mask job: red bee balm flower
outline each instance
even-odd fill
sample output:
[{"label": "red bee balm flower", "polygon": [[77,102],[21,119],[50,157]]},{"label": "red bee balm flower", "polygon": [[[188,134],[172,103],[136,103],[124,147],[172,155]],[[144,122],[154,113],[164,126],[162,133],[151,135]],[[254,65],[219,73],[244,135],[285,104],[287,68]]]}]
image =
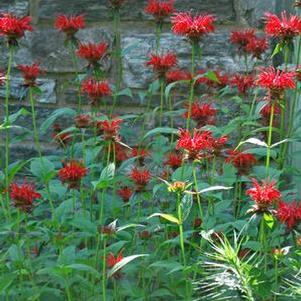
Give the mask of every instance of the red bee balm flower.
[{"label": "red bee balm flower", "polygon": [[230,35],[230,41],[231,43],[236,45],[239,46],[239,49],[242,50],[246,47],[250,40],[251,39],[255,38],[255,29],[251,29],[253,28],[249,29],[246,29],[238,31],[232,31]]},{"label": "red bee balm flower", "polygon": [[252,55],[254,58],[261,59],[262,54],[268,50],[269,46],[267,39],[265,37],[259,38],[261,37],[253,37],[255,38],[250,39],[248,43],[245,48],[245,52]]},{"label": "red bee balm flower", "polygon": [[299,16],[295,15],[287,15],[286,12],[282,12],[280,18],[274,14],[266,13],[265,28],[265,33],[270,36],[279,38],[280,40],[285,42],[288,41],[297,36],[300,35],[301,31],[301,19]]},{"label": "red bee balm flower", "polygon": [[176,149],[182,149],[186,152],[187,156],[187,158],[193,160],[197,159],[201,159],[204,151],[209,151],[212,147],[212,135],[210,131],[200,131],[195,128],[192,136],[189,131],[181,129],[179,133],[179,138],[176,147]]},{"label": "red bee balm flower", "polygon": [[64,168],[60,169],[58,174],[61,181],[64,182],[68,183],[69,188],[78,188],[80,183],[81,179],[87,175],[88,169],[84,167],[82,163],[74,160],[71,161],[67,163],[64,163]]},{"label": "red bee balm flower", "polygon": [[176,153],[170,153],[167,155],[167,159],[164,163],[164,164],[169,166],[173,169],[176,169],[182,165],[182,156],[180,154]]},{"label": "red bee balm flower", "polygon": [[247,94],[248,90],[250,90],[253,86],[254,88],[255,82],[254,77],[251,75],[243,75],[238,74],[234,75],[231,81],[231,85],[234,87],[237,87],[237,89],[239,93],[244,95]]},{"label": "red bee balm flower", "polygon": [[152,67],[153,71],[158,73],[159,76],[165,76],[166,72],[170,69],[177,65],[177,59],[175,54],[171,53],[161,55],[151,54],[150,59],[146,62],[146,66],[148,66]]},{"label": "red bee balm flower", "polygon": [[279,190],[277,189],[275,185],[276,184],[274,181],[270,182],[266,181],[268,180],[263,180],[260,185],[259,183],[256,179],[252,179],[253,185],[253,187],[247,190],[246,193],[256,204],[258,209],[260,210],[264,210],[266,209],[281,198],[281,194]]},{"label": "red bee balm flower", "polygon": [[24,85],[32,87],[36,85],[36,80],[39,75],[40,75],[41,71],[39,64],[34,64],[32,65],[18,65],[17,68],[22,72],[24,80]]},{"label": "red bee balm flower", "polygon": [[111,88],[110,87],[107,81],[98,81],[94,79],[90,78],[91,79],[87,79],[84,81],[82,83],[81,89],[82,93],[86,93],[90,99],[92,105],[99,105],[99,101],[100,101],[102,97],[109,96],[112,94]]},{"label": "red bee balm flower", "polygon": [[231,150],[229,151],[228,152],[229,156],[225,161],[226,163],[230,163],[237,168],[239,174],[248,174],[253,165],[254,165],[258,162],[257,161],[253,154],[252,154],[241,152],[235,150]]},{"label": "red bee balm flower", "polygon": [[74,119],[75,124],[77,128],[86,128],[90,127],[91,123],[92,123],[91,118],[91,116],[87,114],[79,114],[81,115],[77,115]]},{"label": "red bee balm flower", "polygon": [[5,36],[7,37],[8,41],[8,43],[13,45],[17,45],[17,40],[23,37],[26,31],[32,31],[33,29],[31,25],[32,18],[28,16],[20,18],[15,16],[11,14],[2,14],[0,17],[0,35]]},{"label": "red bee balm flower", "polygon": [[117,189],[117,194],[120,196],[124,203],[128,203],[133,193],[132,189],[129,188],[129,187],[126,187],[122,188],[118,190]]},{"label": "red bee balm flower", "polygon": [[103,42],[98,44],[88,43],[80,43],[79,47],[76,53],[79,57],[85,59],[92,65],[98,64],[96,63],[106,56],[108,48],[108,44]]},{"label": "red bee balm flower", "polygon": [[282,95],[285,89],[295,89],[296,85],[295,81],[294,80],[295,74],[296,76],[295,72],[289,72],[278,70],[273,67],[269,67],[267,68],[262,70],[258,77],[257,82],[258,85],[262,87],[270,90],[270,96],[271,98],[275,98],[277,100],[283,96],[284,95]]},{"label": "red bee balm flower", "polygon": [[214,24],[215,18],[213,15],[207,14],[194,16],[190,13],[182,12],[183,13],[178,13],[174,15],[171,19],[172,26],[172,30],[175,34],[187,37],[188,38],[193,41],[198,41],[202,37],[215,30]]},{"label": "red bee balm flower", "polygon": [[120,124],[124,121],[120,119],[116,119],[114,120],[108,120],[98,121],[97,123],[97,127],[103,134],[103,139],[106,140],[119,140],[119,136],[118,136],[120,128]]},{"label": "red bee balm flower", "polygon": [[10,198],[11,198],[13,202],[13,206],[27,212],[31,211],[33,207],[33,204],[34,200],[42,198],[41,197],[41,195],[35,191],[35,189],[33,185],[25,182],[23,184],[19,185],[13,182],[10,186]]},{"label": "red bee balm flower", "polygon": [[[216,80],[211,79],[206,77],[202,77],[197,80],[196,83],[199,84],[204,84],[211,88],[220,89],[224,88],[225,87],[229,84],[229,79],[228,75],[223,72],[217,70],[215,71],[214,71],[216,79]],[[207,72],[203,70],[199,70],[197,73],[200,75],[204,74]]]},{"label": "red bee balm flower", "polygon": [[[211,125],[215,124],[215,119],[217,112],[217,110],[212,106],[214,105],[206,103],[202,104],[198,102],[194,102],[191,107],[191,116],[190,116],[197,124],[197,128],[203,127],[203,126],[207,125]],[[188,111],[184,113],[184,117],[187,118],[189,117],[189,113]]]},{"label": "red bee balm flower", "polygon": [[286,203],[281,201],[278,205],[276,216],[277,216],[280,222],[286,224],[287,228],[291,229],[296,227],[301,221],[301,204],[299,204],[295,202],[290,203]]},{"label": "red bee balm flower", "polygon": [[[261,109],[260,113],[262,118],[262,123],[265,125],[269,125],[272,110],[272,106],[271,104],[267,104]],[[274,117],[281,114],[281,108],[279,105],[275,104],[274,105]],[[274,118],[273,123],[273,125],[276,125],[278,120],[276,119],[278,118]]]},{"label": "red bee balm flower", "polygon": [[135,167],[131,170],[130,177],[132,180],[136,185],[136,191],[142,191],[151,179],[151,175],[148,169],[145,168],[139,169],[136,167]]},{"label": "red bee balm flower", "polygon": [[143,160],[150,155],[148,150],[142,148],[138,148],[136,147],[132,149],[131,154],[132,157],[138,157]]},{"label": "red bee balm flower", "polygon": [[188,71],[181,70],[175,69],[177,70],[172,70],[168,71],[165,75],[165,78],[167,83],[171,83],[179,81],[185,81],[183,80],[190,81],[192,78],[191,73]]},{"label": "red bee balm flower", "polygon": [[174,5],[174,0],[165,1],[155,0],[149,0],[148,3],[148,4],[145,9],[145,13],[152,15],[156,20],[157,22],[161,23],[163,20],[174,12],[174,8],[173,3]]},{"label": "red bee balm flower", "polygon": [[56,18],[55,23],[55,27],[60,31],[64,32],[67,36],[67,38],[72,38],[80,29],[84,29],[85,27],[85,21],[83,15],[75,16],[71,16],[61,15]]}]

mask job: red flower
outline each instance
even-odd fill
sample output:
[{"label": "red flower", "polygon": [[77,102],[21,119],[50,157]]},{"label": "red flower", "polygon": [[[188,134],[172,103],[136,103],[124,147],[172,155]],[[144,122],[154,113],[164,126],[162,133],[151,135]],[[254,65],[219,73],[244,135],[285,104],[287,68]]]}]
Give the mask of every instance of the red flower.
[{"label": "red flower", "polygon": [[132,189],[131,189],[128,187],[124,187],[122,188],[118,190],[117,189],[117,194],[120,196],[124,203],[127,203],[131,197],[133,193]]},{"label": "red flower", "polygon": [[240,50],[244,50],[247,45],[251,39],[255,38],[255,29],[248,29],[250,28],[238,31],[232,31],[230,35],[230,39],[231,43],[236,45],[238,46]]},{"label": "red flower", "polygon": [[247,94],[248,90],[255,86],[255,82],[254,77],[251,75],[245,75],[235,74],[231,80],[231,85],[235,87],[237,87],[237,89],[239,93],[244,95]]},{"label": "red flower", "polygon": [[87,175],[88,170],[86,167],[85,168],[81,162],[74,160],[71,161],[67,163],[64,163],[64,167],[60,169],[58,173],[60,179],[64,184],[64,182],[68,183],[69,188],[78,188],[81,180]]},{"label": "red flower", "polygon": [[295,37],[296,36],[300,35],[301,31],[301,19],[299,16],[295,15],[287,15],[286,12],[282,12],[280,18],[274,14],[266,13],[265,28],[265,33],[270,36],[279,38],[283,41],[288,41]]},{"label": "red flower", "polygon": [[120,9],[122,5],[125,1],[126,0],[108,0],[110,3],[111,7],[113,7],[115,9]]},{"label": "red flower", "polygon": [[149,0],[147,5],[145,9],[145,13],[152,15],[156,20],[158,22],[162,22],[163,20],[174,12],[174,0],[163,1],[157,0]]},{"label": "red flower", "polygon": [[31,211],[33,207],[33,203],[36,199],[40,199],[41,195],[35,191],[35,189],[33,185],[25,182],[23,184],[19,185],[13,182],[10,186],[10,198],[11,198],[13,202],[13,206],[27,212]]},{"label": "red flower", "polygon": [[244,47],[245,52],[251,54],[254,58],[261,59],[262,54],[267,51],[269,47],[267,39],[265,37],[259,38],[261,37],[255,37],[251,39],[250,39],[245,48]]},{"label": "red flower", "polygon": [[127,151],[128,149],[118,143],[114,142],[114,147],[112,149],[113,155],[115,149],[115,158],[117,163],[123,162],[129,158],[128,151]]},{"label": "red flower", "polygon": [[209,131],[200,131],[196,129],[194,129],[192,136],[189,131],[181,129],[179,133],[179,138],[177,142],[176,149],[183,149],[185,153],[186,151],[187,157],[187,158],[193,160],[202,158],[205,152],[212,149],[212,133]]},{"label": "red flower", "polygon": [[278,100],[277,98],[281,98],[283,93],[285,89],[293,89],[297,86],[294,80],[295,74],[296,76],[295,72],[288,72],[280,70],[278,70],[273,67],[269,67],[267,68],[262,70],[258,77],[257,82],[258,85],[262,87],[270,90],[271,96],[271,97],[275,97]]},{"label": "red flower", "polygon": [[52,137],[60,146],[65,147],[70,141],[71,143],[72,138],[72,134],[69,132],[60,133],[62,132],[62,129],[59,124],[53,124],[53,131]]},{"label": "red flower", "polygon": [[[203,126],[207,125],[211,125],[215,124],[215,119],[217,112],[217,111],[213,106],[212,104],[208,103],[206,103],[202,104],[198,102],[194,102],[191,107],[191,116],[190,116],[197,124],[197,128],[203,127]],[[189,114],[188,110],[184,114],[184,118],[188,118]]]},{"label": "red flower", "polygon": [[113,140],[117,141],[119,140],[119,136],[120,124],[124,121],[120,119],[116,119],[112,120],[109,120],[97,121],[96,127],[103,133],[103,139],[106,140]]},{"label": "red flower", "polygon": [[55,23],[55,27],[60,31],[64,32],[67,36],[67,38],[72,38],[80,29],[84,29],[85,27],[85,21],[83,15],[73,16],[60,15],[56,18]]},{"label": "red flower", "polygon": [[195,40],[198,41],[202,37],[207,34],[214,31],[215,29],[214,25],[215,17],[209,14],[200,15],[194,16],[192,14],[185,12],[181,12],[183,13],[178,13],[174,15],[171,19],[172,27],[173,32],[178,35],[185,36],[191,40]]},{"label": "red flower", "polygon": [[171,83],[179,81],[188,81],[192,80],[192,76],[190,72],[188,71],[186,71],[177,69],[175,70],[170,70],[165,74],[165,78],[167,83]]},{"label": "red flower", "polygon": [[150,59],[146,62],[146,66],[148,66],[152,67],[153,71],[158,73],[159,76],[165,76],[166,72],[170,69],[177,65],[177,59],[175,54],[171,53],[161,55],[151,54]]},{"label": "red flower", "polygon": [[225,161],[226,163],[230,163],[237,168],[239,174],[248,174],[253,165],[254,165],[258,162],[257,161],[253,154],[246,153],[234,150],[231,150],[227,152],[229,156]]},{"label": "red flower", "polygon": [[280,200],[281,196],[281,195],[280,191],[276,188],[275,181],[269,182],[266,180],[261,181],[261,185],[256,179],[252,179],[253,185],[253,187],[247,190],[246,193],[256,204],[258,209],[261,210],[265,210],[275,202]]},{"label": "red flower", "polygon": [[135,167],[131,170],[130,177],[132,180],[136,185],[136,191],[142,191],[151,179],[151,175],[148,169],[145,168],[139,169],[136,167]]},{"label": "red flower", "polygon": [[[202,77],[197,80],[196,83],[199,84],[204,84],[212,88],[221,89],[225,87],[229,84],[229,79],[228,75],[218,70],[214,71],[216,78],[216,80],[211,79],[206,77]],[[203,70],[199,70],[197,73],[200,75],[204,74],[207,72]]]},{"label": "red flower", "polygon": [[150,155],[148,150],[141,148],[133,148],[131,152],[131,156],[134,157],[140,157],[141,159],[145,159],[146,157]]},{"label": "red flower", "polygon": [[193,222],[193,228],[195,228],[196,229],[201,227],[202,223],[203,222],[201,218],[195,218]]},{"label": "red flower", "polygon": [[123,259],[122,251],[116,256],[116,258],[114,254],[110,252],[107,256],[106,259],[106,261],[108,268],[112,268]]},{"label": "red flower", "polygon": [[98,64],[96,63],[106,56],[108,48],[108,44],[103,42],[102,42],[98,44],[90,43],[80,43],[79,47],[76,53],[79,57],[85,59],[92,65]]},{"label": "red flower", "polygon": [[217,155],[221,152],[221,149],[225,146],[229,139],[228,136],[222,136],[218,138],[213,138],[212,144],[212,148],[216,156]]},{"label": "red flower", "polygon": [[[271,104],[267,104],[261,109],[260,113],[263,120],[263,124],[265,125],[269,125],[272,108],[272,106]],[[275,116],[280,115],[281,113],[281,107],[279,105],[275,104],[274,103],[274,120],[273,122],[275,126],[277,123],[277,118],[275,118]]]},{"label": "red flower", "polygon": [[16,44],[17,39],[19,39],[23,37],[26,31],[32,31],[33,29],[31,25],[32,18],[29,16],[24,17],[20,18],[11,14],[2,14],[0,17],[0,35],[5,36],[7,37],[9,44]]},{"label": "red flower", "polygon": [[280,222],[286,224],[287,228],[291,229],[297,226],[301,221],[301,205],[296,203],[297,202],[287,203],[280,201],[277,210],[276,215]]},{"label": "red flower", "polygon": [[40,75],[41,71],[39,64],[34,64],[32,65],[18,65],[17,68],[22,72],[24,80],[24,85],[32,87],[36,85],[36,80],[39,75]]},{"label": "red flower", "polygon": [[92,105],[98,105],[101,98],[106,96],[110,96],[112,93],[111,89],[108,83],[108,81],[98,81],[94,79],[90,78],[85,80],[82,83],[81,89],[82,93],[86,93],[90,99]]},{"label": "red flower", "polygon": [[173,169],[176,169],[182,165],[182,156],[179,154],[175,152],[171,153],[170,152],[167,156],[167,160],[164,163],[164,165],[168,165],[169,166]]},{"label": "red flower", "polygon": [[91,123],[92,123],[91,118],[91,116],[87,114],[82,114],[78,115],[74,118],[75,124],[77,128],[86,128],[90,127]]}]

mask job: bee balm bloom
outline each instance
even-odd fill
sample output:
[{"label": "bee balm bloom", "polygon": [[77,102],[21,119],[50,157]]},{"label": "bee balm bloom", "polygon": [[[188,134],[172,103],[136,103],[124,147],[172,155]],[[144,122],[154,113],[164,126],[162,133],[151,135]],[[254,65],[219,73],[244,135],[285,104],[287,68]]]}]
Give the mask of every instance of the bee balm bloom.
[{"label": "bee balm bloom", "polygon": [[147,5],[145,9],[145,13],[152,15],[156,20],[160,24],[163,20],[174,12],[174,8],[173,3],[174,5],[174,0],[165,1],[157,0],[149,0]]},{"label": "bee balm bloom", "polygon": [[77,52],[76,51],[77,56],[86,60],[92,65],[95,65],[102,59],[107,55],[108,45],[107,43],[102,42],[98,44],[90,43],[80,43]]},{"label": "bee balm bloom", "polygon": [[11,14],[4,14],[0,15],[0,35],[7,37],[8,43],[10,45],[18,45],[16,41],[24,36],[26,31],[32,31],[33,29],[31,25],[32,18],[28,16],[20,18],[15,16]]},{"label": "bee balm bloom", "polygon": [[244,152],[240,152],[235,150],[232,150],[228,151],[228,157],[225,161],[226,163],[230,163],[237,169],[239,174],[248,174],[253,165],[254,165],[258,162],[257,161],[253,154],[246,153]]},{"label": "bee balm bloom", "polygon": [[140,169],[135,167],[135,168],[132,169],[130,175],[131,180],[136,184],[136,191],[142,191],[151,179],[151,175],[148,169],[144,168]]},{"label": "bee balm bloom", "polygon": [[32,87],[36,85],[36,80],[39,75],[40,75],[41,71],[39,64],[34,64],[32,65],[18,65],[17,68],[22,72],[24,80],[24,85]]},{"label": "bee balm bloom", "polygon": [[214,24],[215,18],[213,15],[207,14],[193,16],[192,14],[184,12],[178,13],[171,17],[172,29],[173,33],[177,35],[184,36],[193,41],[198,41],[204,36],[215,30]]},{"label": "bee balm bloom", "polygon": [[299,204],[295,202],[290,203],[286,203],[281,201],[282,202],[279,202],[276,214],[277,217],[281,223],[286,224],[287,228],[292,229],[298,225],[301,221],[301,204]]},{"label": "bee balm bloom", "polygon": [[159,76],[160,77],[164,77],[167,71],[168,71],[172,68],[177,65],[177,59],[175,54],[171,53],[161,55],[151,54],[150,59],[146,62],[146,66],[148,66],[152,68],[154,72],[156,72]]},{"label": "bee balm bloom", "polygon": [[20,185],[13,183],[10,186],[10,197],[12,200],[13,206],[27,212],[31,211],[33,207],[33,203],[36,199],[40,199],[41,195],[35,191],[35,190],[34,186],[26,182]]},{"label": "bee balm bloom", "polygon": [[85,29],[85,21],[83,15],[75,16],[71,16],[61,15],[56,18],[55,23],[55,28],[65,33],[67,37],[67,39],[69,39],[73,38],[76,33],[81,29]]}]

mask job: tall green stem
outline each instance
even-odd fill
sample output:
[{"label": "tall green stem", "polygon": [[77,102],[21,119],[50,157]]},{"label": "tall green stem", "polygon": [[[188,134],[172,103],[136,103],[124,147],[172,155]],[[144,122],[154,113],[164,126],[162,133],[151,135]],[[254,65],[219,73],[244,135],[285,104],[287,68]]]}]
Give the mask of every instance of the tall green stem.
[{"label": "tall green stem", "polygon": [[103,252],[102,269],[102,301],[106,301],[106,282],[107,284],[106,277],[106,245],[107,241],[105,236],[103,239]]},{"label": "tall green stem", "polygon": [[183,217],[181,201],[181,195],[179,192],[177,195],[177,210],[179,223],[180,241],[180,245],[181,249],[182,257],[184,268],[186,268],[186,262],[185,249],[184,242],[183,225]]},{"label": "tall green stem", "polygon": [[163,120],[164,103],[164,80],[162,77],[160,80],[160,115],[159,124],[161,128]]},{"label": "tall green stem", "polygon": [[156,48],[157,52],[159,52],[161,40],[162,31],[163,23],[161,22],[157,22],[156,29]]},{"label": "tall green stem", "polygon": [[202,220],[203,218],[203,211],[202,207],[201,200],[200,196],[198,192],[199,190],[198,185],[196,171],[197,169],[194,162],[193,164],[193,173],[194,185],[196,193],[198,206],[199,210],[199,216]]},{"label": "tall green stem", "polygon": [[269,176],[270,158],[271,152],[272,138],[273,130],[274,112],[275,105],[273,102],[272,104],[270,116],[269,128],[268,133],[267,151],[266,160],[266,175],[267,177]]},{"label": "tall green stem", "polygon": [[[5,173],[6,201],[6,205],[8,208],[9,204],[9,187],[10,183],[9,178],[9,169],[8,171],[9,163],[9,154],[10,134],[10,130],[9,126],[10,126],[9,113],[9,109],[10,87],[10,77],[13,59],[14,55],[14,51],[13,47],[9,47],[9,54],[8,65],[6,73],[6,82],[5,103],[5,122],[6,126],[5,139]],[[9,216],[9,209],[8,211],[7,210]]]}]

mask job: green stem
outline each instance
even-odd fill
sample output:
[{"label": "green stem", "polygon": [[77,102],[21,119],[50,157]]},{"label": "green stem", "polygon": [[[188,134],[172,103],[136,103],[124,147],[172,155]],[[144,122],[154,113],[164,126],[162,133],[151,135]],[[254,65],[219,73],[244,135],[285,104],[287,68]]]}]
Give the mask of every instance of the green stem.
[{"label": "green stem", "polygon": [[180,238],[180,242],[182,257],[184,267],[186,270],[186,263],[185,248],[184,243],[183,226],[183,219],[182,221],[183,216],[182,211],[181,199],[181,195],[179,192],[177,195],[177,208],[178,214],[179,226]]},{"label": "green stem", "polygon": [[[9,152],[10,136],[10,132],[9,125],[10,127],[9,113],[9,109],[10,87],[10,77],[13,59],[14,55],[14,51],[13,47],[9,47],[9,54],[8,65],[6,73],[6,82],[5,103],[5,122],[6,126],[5,137],[5,182],[6,194],[5,192],[6,198],[6,204],[7,208],[9,208],[9,189],[10,184],[9,177]],[[10,219],[10,213],[9,209],[8,210],[4,212],[7,213],[8,219]]]},{"label": "green stem", "polygon": [[107,241],[105,237],[103,239],[103,254],[102,271],[102,301],[106,301],[106,269],[106,243]]},{"label": "green stem", "polygon": [[164,102],[164,80],[162,77],[160,80],[160,115],[159,124],[161,128],[162,125],[163,118]]},{"label": "green stem", "polygon": [[157,52],[159,52],[161,39],[162,31],[163,23],[161,22],[157,22],[156,29],[156,48]]},{"label": "green stem", "polygon": [[197,194],[196,193],[197,200],[199,211],[199,216],[202,220],[203,218],[203,210],[201,202],[201,198],[198,192],[199,190],[198,185],[196,171],[197,169],[194,162],[193,165],[193,174],[194,184],[195,190]]},{"label": "green stem", "polygon": [[275,105],[273,102],[272,104],[270,118],[268,134],[267,152],[266,159],[266,174],[267,178],[269,176],[270,158],[271,151],[272,139],[273,129],[274,113],[274,109]]}]

